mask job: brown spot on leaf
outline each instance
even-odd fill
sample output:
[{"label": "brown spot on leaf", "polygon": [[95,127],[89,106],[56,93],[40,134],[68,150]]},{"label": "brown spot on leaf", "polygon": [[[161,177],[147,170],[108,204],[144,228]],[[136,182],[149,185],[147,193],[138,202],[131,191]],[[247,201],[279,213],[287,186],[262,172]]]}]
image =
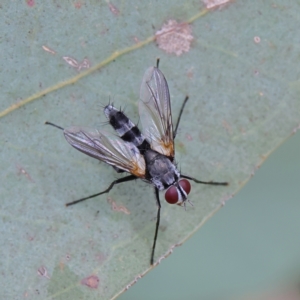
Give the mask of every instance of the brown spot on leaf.
[{"label": "brown spot on leaf", "polygon": [[75,8],[80,9],[82,5],[83,4],[79,1],[77,2],[75,2],[74,5]]},{"label": "brown spot on leaf", "polygon": [[254,42],[257,44],[260,43],[261,40],[259,36],[255,36],[254,38]]},{"label": "brown spot on leaf", "polygon": [[75,59],[71,57],[65,56],[63,58],[67,64],[69,64],[71,67],[78,68],[78,61]]},{"label": "brown spot on leaf", "polygon": [[86,69],[90,68],[90,62],[87,58],[83,59],[83,61],[82,62],[78,62],[77,60],[73,58],[68,56],[63,56],[65,57],[62,57],[66,63],[70,65],[72,67],[78,70],[79,72],[82,69]]},{"label": "brown spot on leaf", "polygon": [[42,47],[44,51],[48,52],[54,55],[55,53],[56,55],[56,52],[50,48],[44,45]]},{"label": "brown spot on leaf", "polygon": [[81,284],[88,286],[88,287],[93,289],[97,289],[99,285],[99,281],[100,281],[98,277],[96,275],[92,275],[87,277],[81,280]]},{"label": "brown spot on leaf", "polygon": [[186,132],[186,136],[185,134],[187,140],[190,141],[194,140],[193,139],[192,136],[187,133]]},{"label": "brown spot on leaf", "polygon": [[26,1],[28,6],[33,7],[35,5],[35,1],[33,0],[28,0]]},{"label": "brown spot on leaf", "polygon": [[110,2],[108,2],[108,5],[110,10],[113,14],[118,16],[120,13],[119,9],[114,5]]},{"label": "brown spot on leaf", "polygon": [[130,214],[130,212],[126,207],[122,205],[118,205],[111,197],[108,197],[107,200],[108,203],[111,204],[111,207],[113,211],[117,211],[122,212],[126,214]]},{"label": "brown spot on leaf", "polygon": [[187,23],[179,23],[175,20],[170,20],[162,26],[162,29],[156,32],[155,36],[158,47],[168,53],[177,55],[178,56],[190,50],[191,41],[194,39],[192,35],[192,30],[191,26]]},{"label": "brown spot on leaf", "polygon": [[192,79],[194,75],[193,73],[193,69],[195,68],[191,67],[187,72],[187,77],[190,79]]},{"label": "brown spot on leaf", "polygon": [[25,176],[29,181],[34,182],[34,181],[31,177],[29,173],[21,166],[17,164],[16,167],[17,165],[18,170],[18,174],[21,174]]},{"label": "brown spot on leaf", "polygon": [[49,278],[47,270],[45,266],[40,266],[37,271],[38,275],[39,275],[48,279],[50,279],[50,276]]}]

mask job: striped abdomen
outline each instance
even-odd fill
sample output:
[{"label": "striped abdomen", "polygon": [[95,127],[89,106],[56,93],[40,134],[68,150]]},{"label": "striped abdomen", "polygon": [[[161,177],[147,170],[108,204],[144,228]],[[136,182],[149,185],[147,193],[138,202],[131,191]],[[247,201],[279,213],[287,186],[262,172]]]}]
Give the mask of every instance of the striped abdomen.
[{"label": "striped abdomen", "polygon": [[140,151],[143,155],[146,150],[150,149],[150,146],[138,128],[122,111],[118,111],[114,106],[109,104],[104,108],[104,112],[109,121],[111,125],[116,131],[118,134],[124,141],[133,143]]}]

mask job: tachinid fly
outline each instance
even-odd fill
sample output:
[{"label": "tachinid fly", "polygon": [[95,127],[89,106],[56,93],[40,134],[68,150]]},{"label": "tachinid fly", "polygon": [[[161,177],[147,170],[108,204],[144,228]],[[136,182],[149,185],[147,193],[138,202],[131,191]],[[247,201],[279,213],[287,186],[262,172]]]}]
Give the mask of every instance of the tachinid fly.
[{"label": "tachinid fly", "polygon": [[186,206],[187,196],[192,188],[188,179],[198,183],[214,185],[227,185],[227,182],[210,182],[201,181],[189,176],[181,174],[177,168],[174,161],[175,151],[174,142],[181,116],[188,98],[187,96],[182,105],[175,128],[173,128],[169,90],[166,79],[158,67],[159,59],[156,67],[150,67],[145,73],[140,90],[139,113],[143,129],[142,133],[138,128],[123,112],[118,110],[111,104],[105,106],[104,113],[112,126],[119,136],[100,130],[73,126],[65,129],[50,122],[45,123],[63,130],[67,142],[78,150],[110,165],[118,172],[126,172],[132,174],[116,180],[111,183],[107,189],[101,192],[66,204],[68,206],[107,193],[117,184],[134,180],[138,178],[153,185],[158,208],[156,226],[150,261],[153,265],[155,248],[160,220],[160,212],[161,206],[158,191],[165,190],[165,198],[168,203]]}]

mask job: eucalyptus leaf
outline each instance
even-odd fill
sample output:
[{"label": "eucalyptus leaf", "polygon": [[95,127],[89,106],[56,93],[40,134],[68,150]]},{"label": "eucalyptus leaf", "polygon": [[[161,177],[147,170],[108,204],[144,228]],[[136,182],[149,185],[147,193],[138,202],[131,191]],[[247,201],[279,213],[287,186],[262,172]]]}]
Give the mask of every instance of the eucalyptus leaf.
[{"label": "eucalyptus leaf", "polygon": [[[0,266],[2,286],[0,299],[111,299],[123,292],[151,269],[149,262],[156,220],[156,205],[152,187],[140,181],[116,186],[109,194],[66,208],[65,203],[102,191],[119,175],[110,167],[76,151],[66,142],[61,131],[43,125],[47,120],[64,127],[74,125],[101,128],[106,125],[102,107],[110,101],[125,109],[126,114],[135,122],[139,122],[138,111],[139,89],[144,72],[160,58],[160,68],[168,80],[171,95],[173,118],[177,117],[183,100],[187,94],[190,99],[184,112],[176,140],[176,160],[183,173],[202,180],[229,181],[230,187],[217,187],[192,184],[190,199],[194,206],[185,209],[163,203],[155,261],[160,261],[194,233],[199,227],[244,185],[270,153],[300,126],[299,78],[299,39],[298,20],[299,2],[285,1],[284,5],[266,1],[236,1],[217,9],[207,11],[203,3],[175,1],[78,2],[41,2],[30,0],[19,3],[3,0],[0,7],[1,41],[0,83],[1,185],[1,255]],[[161,51],[154,41],[154,34],[171,18],[180,22],[190,22],[194,15],[196,19],[191,23],[193,40],[188,52],[178,56]]]}]

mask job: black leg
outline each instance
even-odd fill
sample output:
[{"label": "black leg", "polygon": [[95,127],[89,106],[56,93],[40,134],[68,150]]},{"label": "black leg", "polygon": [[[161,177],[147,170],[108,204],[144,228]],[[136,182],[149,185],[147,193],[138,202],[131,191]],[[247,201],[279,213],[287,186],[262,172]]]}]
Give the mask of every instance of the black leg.
[{"label": "black leg", "polygon": [[53,123],[46,121],[45,123],[46,125],[50,125],[57,128],[61,130],[63,130],[65,129]]},{"label": "black leg", "polygon": [[105,190],[99,193],[77,200],[67,203],[66,202],[66,206],[68,206],[73,205],[86,200],[93,198],[102,194],[107,193],[112,189],[115,184],[119,184],[120,183],[129,181],[134,180],[137,178],[137,177],[133,175],[129,175],[129,176],[124,177],[116,180],[111,183],[109,187]]},{"label": "black leg", "polygon": [[188,101],[189,97],[187,95],[181,107],[178,118],[176,124],[175,129],[173,133],[173,139],[175,139],[177,132],[177,131],[181,117],[185,106],[187,101]]},{"label": "black leg", "polygon": [[159,68],[159,66],[160,58],[157,58],[156,67]]},{"label": "black leg", "polygon": [[217,182],[211,181],[207,182],[205,181],[201,181],[186,175],[181,174],[181,178],[185,178],[191,180],[192,180],[197,183],[205,184],[214,185],[221,185],[226,186],[230,184],[227,182]]},{"label": "black leg", "polygon": [[160,212],[161,206],[159,198],[159,191],[155,186],[155,194],[158,208],[157,215],[156,227],[155,232],[151,255],[150,264],[153,265],[154,261],[154,256],[156,243],[158,232],[160,221]]}]

